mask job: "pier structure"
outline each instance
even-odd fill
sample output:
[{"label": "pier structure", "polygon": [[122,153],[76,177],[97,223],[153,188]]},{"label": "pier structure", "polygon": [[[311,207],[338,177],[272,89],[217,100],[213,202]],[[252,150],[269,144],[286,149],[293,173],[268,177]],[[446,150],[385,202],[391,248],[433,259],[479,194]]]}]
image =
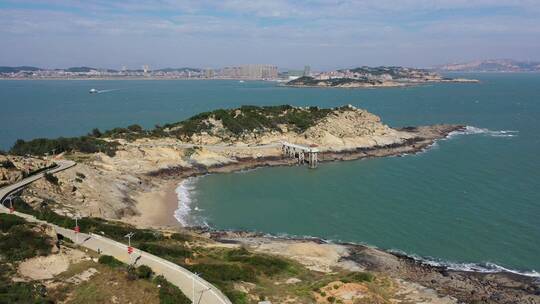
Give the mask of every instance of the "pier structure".
[{"label": "pier structure", "polygon": [[282,151],[284,156],[297,159],[299,164],[309,163],[308,164],[310,168],[316,168],[318,164],[318,157],[319,149],[315,145],[311,146],[304,146],[290,143],[286,142],[282,142]]}]

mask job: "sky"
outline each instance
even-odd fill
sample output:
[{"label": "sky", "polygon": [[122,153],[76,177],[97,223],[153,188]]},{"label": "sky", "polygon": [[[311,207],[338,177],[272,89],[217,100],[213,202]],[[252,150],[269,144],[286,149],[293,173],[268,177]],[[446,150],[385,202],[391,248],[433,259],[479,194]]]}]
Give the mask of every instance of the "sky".
[{"label": "sky", "polygon": [[0,64],[9,66],[28,65],[50,68],[77,66],[89,66],[103,68],[139,68],[146,63],[152,68],[175,67],[193,67],[210,68],[253,63],[273,64],[283,68],[300,68],[309,64],[315,69],[331,69],[370,65],[397,65],[423,67],[481,59],[508,58],[523,60],[540,60],[540,0],[280,0],[55,0],[0,0]]}]

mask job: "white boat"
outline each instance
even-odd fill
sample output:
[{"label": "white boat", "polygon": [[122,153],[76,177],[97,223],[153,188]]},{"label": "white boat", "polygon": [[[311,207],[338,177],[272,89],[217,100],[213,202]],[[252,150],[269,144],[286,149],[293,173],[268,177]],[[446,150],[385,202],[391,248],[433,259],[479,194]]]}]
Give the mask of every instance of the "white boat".
[{"label": "white boat", "polygon": [[99,92],[97,89],[93,88],[89,90],[90,95],[91,94],[94,94]]},{"label": "white boat", "polygon": [[244,80],[240,80],[239,83],[244,83]]}]

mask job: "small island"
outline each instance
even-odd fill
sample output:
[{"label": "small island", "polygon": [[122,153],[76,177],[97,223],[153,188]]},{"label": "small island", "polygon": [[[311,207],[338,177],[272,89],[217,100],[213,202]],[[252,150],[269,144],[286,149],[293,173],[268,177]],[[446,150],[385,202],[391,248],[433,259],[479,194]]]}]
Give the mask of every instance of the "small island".
[{"label": "small island", "polygon": [[368,67],[364,66],[358,68],[324,72],[311,76],[303,76],[289,81],[284,85],[294,87],[322,87],[345,88],[362,88],[385,87],[399,87],[430,83],[454,82],[467,83],[476,83],[480,81],[474,79],[454,78],[449,78],[441,76],[440,74],[423,69],[400,67],[384,67]]}]

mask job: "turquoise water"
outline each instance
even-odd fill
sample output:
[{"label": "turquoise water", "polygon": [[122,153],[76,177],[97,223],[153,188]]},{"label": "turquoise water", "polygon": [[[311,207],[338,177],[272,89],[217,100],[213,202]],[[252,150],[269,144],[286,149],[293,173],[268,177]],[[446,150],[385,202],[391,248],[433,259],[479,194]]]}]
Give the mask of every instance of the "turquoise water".
[{"label": "turquoise water", "polygon": [[[16,138],[31,138],[41,136],[80,135],[95,127],[108,128],[138,123],[146,127],[179,120],[199,112],[220,107],[232,107],[244,104],[281,104],[335,106],[350,103],[379,115],[392,127],[438,123],[459,123],[483,129],[468,135],[458,135],[444,141],[422,154],[399,157],[322,164],[316,171],[301,167],[266,168],[242,173],[206,176],[190,182],[194,187],[189,193],[192,211],[186,220],[192,223],[208,222],[214,228],[246,229],[278,234],[315,236],[329,239],[363,243],[447,262],[466,263],[491,263],[523,271],[540,270],[540,112],[540,74],[482,74],[473,76],[482,79],[481,84],[443,84],[406,88],[359,90],[283,88],[264,82],[208,81],[0,81],[0,147],[7,150]],[[90,95],[87,90],[94,87],[100,89],[120,89],[100,94]]]}]

